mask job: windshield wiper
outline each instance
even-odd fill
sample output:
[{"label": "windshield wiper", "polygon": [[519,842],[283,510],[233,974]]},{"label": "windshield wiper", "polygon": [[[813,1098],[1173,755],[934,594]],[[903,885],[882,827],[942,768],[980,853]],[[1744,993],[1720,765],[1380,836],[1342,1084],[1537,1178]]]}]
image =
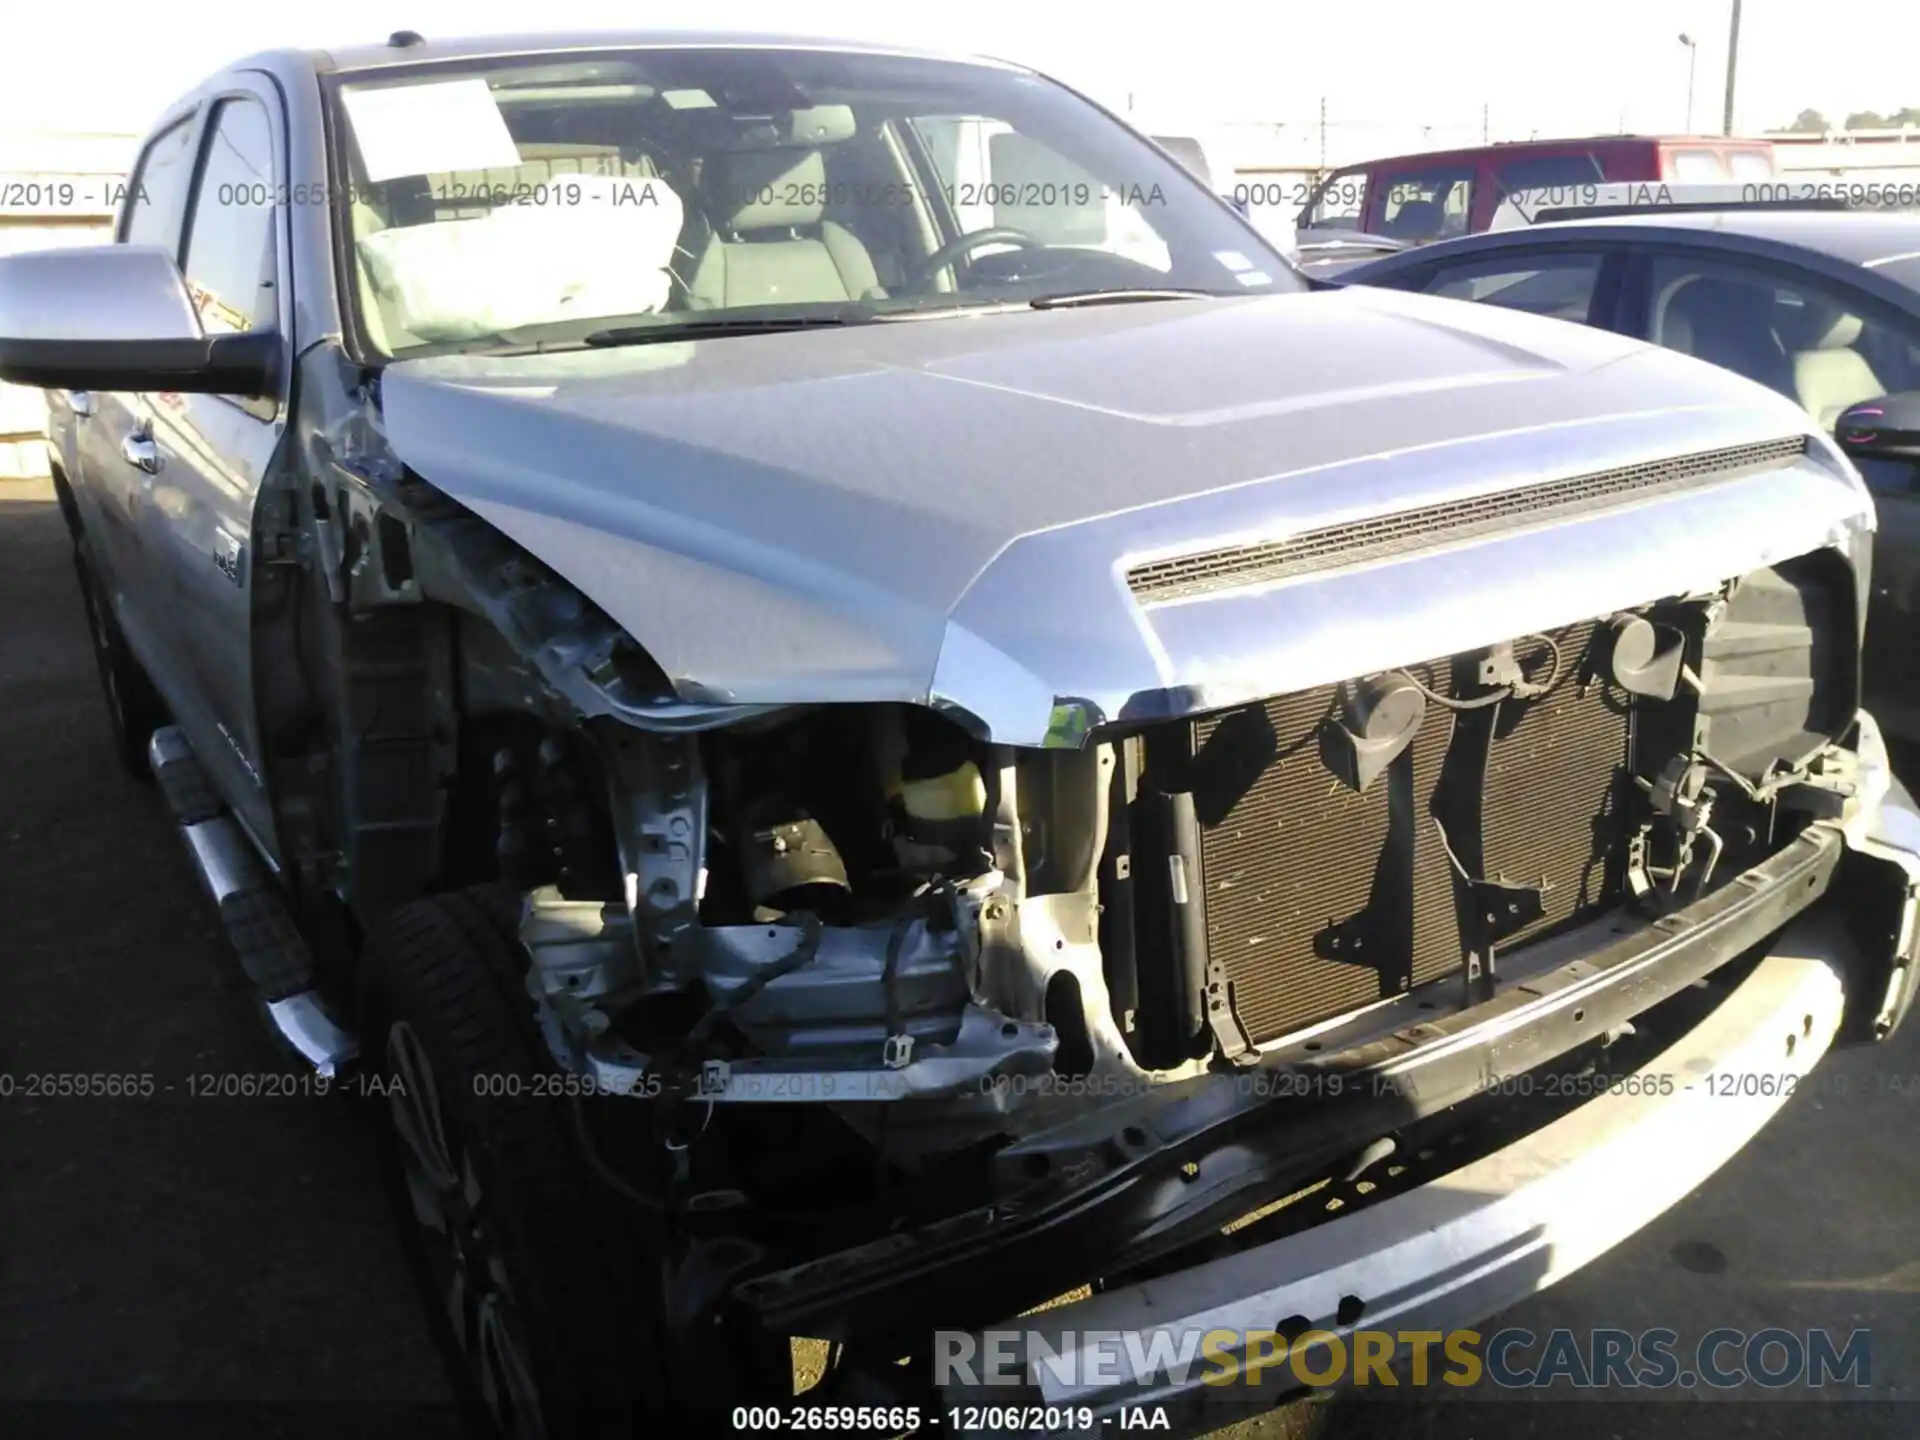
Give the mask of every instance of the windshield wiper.
[{"label": "windshield wiper", "polygon": [[1168,288],[1132,288],[1083,291],[1038,296],[1027,302],[1032,309],[1043,310],[1104,304],[1133,303],[1169,300],[1215,298],[1218,292],[1196,289]]},{"label": "windshield wiper", "polygon": [[579,342],[591,347],[606,347],[709,338],[732,335],[776,333],[814,328],[834,328],[866,323],[876,318],[872,311],[864,307],[820,313],[777,316],[724,316],[659,324],[613,327],[588,333]]}]

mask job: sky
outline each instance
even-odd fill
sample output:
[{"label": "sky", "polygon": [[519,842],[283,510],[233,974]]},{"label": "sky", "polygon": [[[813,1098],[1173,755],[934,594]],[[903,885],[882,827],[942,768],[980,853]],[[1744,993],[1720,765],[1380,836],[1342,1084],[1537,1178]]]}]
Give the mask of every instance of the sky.
[{"label": "sky", "polygon": [[[164,103],[231,59],[264,48],[376,42],[402,26],[431,36],[525,31],[536,14],[539,28],[706,27],[800,31],[995,54],[1043,69],[1150,128],[1193,127],[1250,119],[1314,125],[1323,99],[1332,125],[1479,127],[1484,107],[1492,137],[1687,129],[1688,52],[1679,34],[1697,38],[1693,129],[1719,132],[1730,0],[1379,0],[1364,4],[1182,0],[1178,6],[1098,6],[1054,0],[969,0],[946,6],[907,0],[728,1],[526,0],[333,0],[290,8],[254,0],[92,5],[80,24],[70,7],[21,0],[0,21],[0,128],[140,132]],[[1920,2],[1904,0],[1744,0],[1735,129],[1750,132],[1787,125],[1802,108],[1818,108],[1837,124],[1848,111],[1920,105]]]}]

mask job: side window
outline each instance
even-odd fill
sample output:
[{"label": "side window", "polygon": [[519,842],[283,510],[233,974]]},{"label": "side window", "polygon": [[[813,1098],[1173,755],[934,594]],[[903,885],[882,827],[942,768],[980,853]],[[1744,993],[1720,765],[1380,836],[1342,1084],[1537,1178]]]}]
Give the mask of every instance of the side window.
[{"label": "side window", "polygon": [[233,333],[272,327],[275,319],[274,174],[270,125],[261,104],[247,98],[220,101],[209,124],[182,257],[182,271],[208,333]]},{"label": "side window", "polygon": [[1670,153],[1667,179],[1685,183],[1700,182],[1716,182],[1726,179],[1726,172],[1720,156],[1711,150],[1684,150]]},{"label": "side window", "polygon": [[[963,233],[999,226],[1020,230],[1045,245],[1103,250],[1165,273],[1172,268],[1171,252],[1148,217],[1149,210],[1166,203],[1163,196],[1131,192],[1125,179],[1110,185],[1044,143],[995,118],[915,117],[911,123],[925,147]],[[1004,248],[985,244],[973,253],[983,256]]]},{"label": "side window", "polygon": [[1731,153],[1728,160],[1732,180],[1743,182],[1765,181],[1774,178],[1776,172],[1773,159],[1769,154],[1745,151]]},{"label": "side window", "polygon": [[1604,179],[1598,160],[1590,153],[1582,153],[1519,159],[1498,165],[1494,172],[1495,183],[1501,196],[1532,189],[1592,186]]},{"label": "side window", "polygon": [[1470,166],[1383,175],[1380,182],[1387,187],[1382,214],[1382,231],[1389,237],[1415,242],[1424,241],[1465,232],[1471,206],[1474,171]]},{"label": "side window", "polygon": [[1646,334],[1658,343],[1736,371],[1798,401],[1823,428],[1830,430],[1841,412],[1853,404],[1889,393],[1920,388],[1920,326],[1842,285],[1800,272],[1672,253],[1655,257],[1651,266]]},{"label": "side window", "polygon": [[1585,324],[1589,319],[1602,261],[1599,253],[1510,256],[1443,268],[1425,288],[1428,294],[1497,305],[1538,315]]},{"label": "side window", "polygon": [[1330,177],[1314,196],[1311,208],[1300,220],[1301,227],[1359,229],[1365,212],[1369,177],[1365,170],[1336,173]]},{"label": "side window", "polygon": [[175,123],[152,140],[141,155],[123,201],[119,243],[164,246],[171,254],[178,255],[179,226],[191,173],[191,158],[187,148],[194,128],[191,116]]}]

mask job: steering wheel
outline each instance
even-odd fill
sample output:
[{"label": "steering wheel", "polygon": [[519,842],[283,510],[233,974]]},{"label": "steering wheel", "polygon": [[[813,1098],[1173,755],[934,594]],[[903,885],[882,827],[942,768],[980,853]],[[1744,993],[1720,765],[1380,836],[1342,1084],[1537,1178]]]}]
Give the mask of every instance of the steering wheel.
[{"label": "steering wheel", "polygon": [[1011,244],[1026,248],[1046,248],[1043,242],[1021,230],[1003,226],[994,226],[960,235],[938,247],[923,260],[915,272],[914,279],[922,285],[929,285],[937,274],[977,249],[989,244]]}]

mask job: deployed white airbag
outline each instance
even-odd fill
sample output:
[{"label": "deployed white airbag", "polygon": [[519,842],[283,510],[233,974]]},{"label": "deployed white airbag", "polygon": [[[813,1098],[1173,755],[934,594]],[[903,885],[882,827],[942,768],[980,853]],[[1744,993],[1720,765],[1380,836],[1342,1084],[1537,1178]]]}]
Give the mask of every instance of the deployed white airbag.
[{"label": "deployed white airbag", "polygon": [[526,202],[500,205],[481,217],[386,229],[364,235],[356,245],[387,320],[425,341],[460,340],[569,319],[648,314],[665,307],[672,283],[671,262],[683,219],[683,204],[671,187],[657,177],[637,180],[598,175],[567,175],[540,187]]}]

